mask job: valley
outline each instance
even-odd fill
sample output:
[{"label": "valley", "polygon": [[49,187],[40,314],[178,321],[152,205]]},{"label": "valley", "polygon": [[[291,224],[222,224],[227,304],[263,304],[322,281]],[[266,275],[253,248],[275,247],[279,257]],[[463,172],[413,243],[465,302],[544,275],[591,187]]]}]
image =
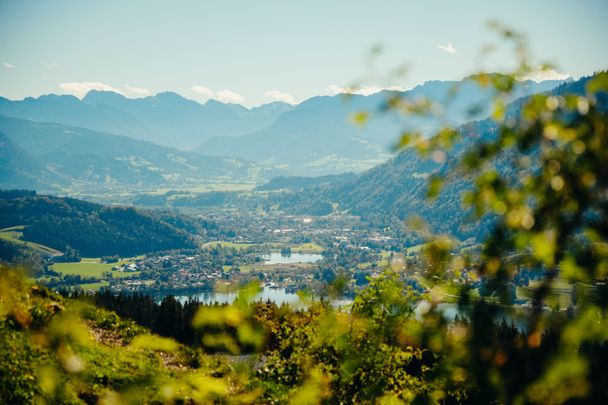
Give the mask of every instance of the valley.
[{"label": "valley", "polygon": [[[288,214],[278,211],[267,212],[217,208],[190,208],[182,214],[155,214],[159,220],[168,220],[191,235],[173,249],[156,250],[130,257],[119,254],[120,249],[109,245],[98,251],[103,257],[81,257],[77,251],[69,257],[51,248],[24,240],[25,225],[3,229],[0,234],[35,253],[37,272],[33,275],[37,281],[54,289],[69,291],[82,291],[89,294],[106,289],[114,293],[130,294],[137,293],[160,297],[167,295],[188,296],[216,297],[221,301],[233,297],[244,286],[254,283],[262,285],[266,292],[262,297],[273,297],[293,303],[298,301],[296,293],[310,294],[317,298],[330,296],[337,300],[351,299],[387,269],[401,273],[403,281],[418,292],[438,294],[444,303],[456,300],[456,291],[464,285],[471,285],[478,296],[484,293],[484,285],[470,278],[472,268],[446,269],[449,282],[437,291],[426,256],[433,243],[415,242],[422,239],[409,237],[404,228],[376,227],[354,215],[334,213],[322,216]],[[512,287],[512,303],[521,306],[529,305],[531,297],[527,286],[543,276],[541,271],[520,269],[521,275]],[[473,240],[465,242],[452,238],[450,242],[450,257],[479,252],[480,246]],[[48,196],[18,194],[22,207],[29,199],[48,201]],[[571,289],[566,289],[557,301],[562,308],[569,306]],[[55,204],[81,204],[76,200],[51,200]],[[64,238],[67,246],[79,246],[76,241]],[[150,216],[144,209],[139,215]],[[333,290],[336,283],[340,285],[339,290]]]},{"label": "valley", "polygon": [[[217,290],[234,290],[253,281],[289,292],[309,291],[318,296],[327,295],[335,282],[341,280],[340,295],[351,297],[389,267],[403,272],[404,280],[421,291],[431,291],[434,285],[425,256],[437,238],[449,241],[449,256],[480,255],[481,243],[494,224],[491,215],[476,219],[461,203],[461,197],[472,184],[457,165],[464,152],[492,134],[496,127],[491,120],[479,120],[456,127],[459,140],[441,160],[421,155],[409,147],[369,170],[314,176],[275,175],[285,167],[236,160],[238,155],[228,158],[206,156],[88,129],[1,117],[0,129],[10,134],[7,141],[29,156],[28,166],[14,176],[17,185],[25,188],[33,183],[20,182],[22,178],[46,183],[50,189],[73,198],[46,196],[32,192],[4,191],[2,224],[5,228],[0,234],[9,247],[5,259],[17,263],[24,254],[34,264],[37,280],[52,287],[94,291],[106,288],[116,293],[173,294],[184,295]],[[342,118],[362,108],[371,108],[396,94],[383,93],[344,101],[337,97],[316,98],[284,111],[277,125],[284,126],[302,114],[317,114],[308,124],[325,122],[322,115],[340,108]],[[432,82],[403,94],[404,98],[422,93],[450,107],[451,122],[465,119],[463,101],[446,100],[449,88],[458,85],[468,90],[471,102],[484,99],[489,94],[466,79],[459,83]],[[521,277],[510,287],[511,302],[523,305],[530,301],[527,285],[542,276],[542,270],[520,268]],[[547,83],[535,87],[525,82],[515,95],[559,85],[552,93],[580,92],[588,77],[575,82]],[[467,268],[446,268],[451,275],[448,292],[472,283]],[[441,176],[446,184],[436,200],[427,200],[428,182],[432,176]],[[36,111],[4,101],[5,110],[21,116]],[[496,161],[497,170],[508,173],[508,162]],[[474,282],[472,289],[484,295],[484,285]],[[83,158],[93,165],[83,172]],[[303,260],[308,255],[319,255],[315,261]],[[392,132],[388,126],[380,126],[379,132]],[[246,146],[246,137],[232,140]],[[298,143],[289,142],[290,149],[298,151]],[[58,184],[48,183],[48,176],[54,176]],[[65,160],[74,160],[74,172]],[[266,262],[268,255],[282,260]],[[267,150],[290,159],[284,152]],[[508,107],[515,112],[519,101]],[[386,125],[390,117],[381,118]]]},{"label": "valley", "polygon": [[402,2],[163,1],[0,0],[0,404],[133,405],[266,405],[569,405],[608,404],[608,49],[608,1],[448,1]]}]

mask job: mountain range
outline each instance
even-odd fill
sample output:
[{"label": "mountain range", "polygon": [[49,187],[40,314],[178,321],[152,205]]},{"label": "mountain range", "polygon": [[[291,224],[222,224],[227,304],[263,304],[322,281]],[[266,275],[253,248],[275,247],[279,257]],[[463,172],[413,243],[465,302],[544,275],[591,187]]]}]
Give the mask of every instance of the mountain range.
[{"label": "mountain range", "polygon": [[[277,166],[293,175],[320,175],[344,173],[349,171],[361,172],[383,162],[392,155],[392,147],[400,131],[414,129],[424,134],[437,129],[440,125],[457,126],[469,121],[486,118],[491,112],[495,92],[490,88],[481,86],[470,77],[460,81],[431,81],[405,92],[383,91],[369,96],[351,95],[312,97],[279,116],[275,123],[254,133],[236,137],[213,137],[194,150],[209,155],[236,157],[261,164]],[[396,99],[402,102],[430,101],[443,111],[440,118],[432,114],[402,116],[393,110],[387,112],[387,103],[394,103]],[[547,91],[558,85],[563,81],[545,81],[540,83],[527,81],[518,83],[508,102],[530,94]],[[354,125],[351,118],[359,112],[371,113],[364,126]]]},{"label": "mountain range", "polygon": [[205,156],[123,136],[59,124],[34,122],[0,115],[0,188],[26,188],[50,192],[68,192],[73,195],[93,193],[116,193],[137,190],[152,190],[165,187],[194,187],[206,182],[231,182],[238,178],[240,182],[257,183],[282,173],[272,169],[262,169],[258,165],[233,158]]},{"label": "mountain range", "polygon": [[[326,214],[336,209],[360,216],[365,220],[383,226],[396,225],[400,228],[404,220],[416,216],[424,220],[431,232],[450,234],[462,240],[470,238],[482,240],[485,232],[489,229],[486,225],[491,223],[492,218],[486,216],[480,221],[473,220],[472,213],[462,207],[462,193],[472,187],[473,177],[459,170],[459,163],[463,153],[479,142],[490,139],[496,131],[496,123],[491,119],[470,122],[457,128],[461,139],[447,153],[445,160],[438,162],[429,157],[423,157],[412,147],[404,149],[386,162],[349,179],[345,179],[326,186],[318,186],[289,193],[282,193],[271,199],[267,206],[276,206],[285,211],[308,215],[318,212],[318,206],[328,207]],[[585,85],[593,76],[563,83],[549,92],[557,96],[568,94],[585,94]],[[429,178],[432,174],[444,179],[444,186],[435,200],[428,200],[427,195]],[[493,166],[502,174],[508,177],[512,170],[508,151],[493,161]],[[608,111],[608,94],[600,92],[597,96],[597,107]],[[506,114],[517,114],[525,98],[521,98],[507,106]]]},{"label": "mountain range", "polygon": [[236,136],[256,131],[271,124],[283,113],[293,108],[289,104],[276,102],[249,109],[237,104],[225,104],[211,99],[204,104],[185,98],[173,92],[165,92],[152,96],[134,99],[127,98],[115,92],[91,90],[82,100],[70,95],[46,95],[35,98],[29,97],[22,100],[14,101],[0,97],[0,114],[7,116],[39,122],[49,122],[127,136],[156,143],[160,145],[186,150],[193,148],[212,136]]},{"label": "mountain range", "polygon": [[[431,81],[405,92],[382,92],[371,95],[345,95],[313,97],[295,106],[283,103],[273,103],[250,109],[234,104],[225,104],[211,100],[202,105],[172,92],[133,100],[109,91],[91,91],[81,100],[72,96],[50,95],[16,101],[0,98],[0,187],[37,189],[44,192],[101,193],[194,187],[207,183],[262,183],[277,175],[321,176],[350,172],[359,173],[383,163],[392,156],[392,145],[402,129],[415,129],[425,134],[445,124],[458,126],[472,119],[486,118],[491,111],[493,91],[480,86],[469,77],[459,81]],[[397,100],[414,101],[424,98],[436,103],[442,111],[441,120],[430,114],[404,118],[394,111],[387,112],[387,103]],[[512,98],[549,90],[563,82],[559,81],[532,82],[518,82]],[[350,118],[361,110],[371,114],[364,126],[354,125]]]}]

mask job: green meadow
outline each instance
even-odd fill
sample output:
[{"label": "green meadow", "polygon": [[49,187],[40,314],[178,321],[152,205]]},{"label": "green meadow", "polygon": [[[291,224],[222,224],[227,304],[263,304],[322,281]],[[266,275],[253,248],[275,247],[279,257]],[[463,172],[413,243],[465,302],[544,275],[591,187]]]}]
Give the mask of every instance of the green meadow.
[{"label": "green meadow", "polygon": [[113,277],[131,277],[140,273],[138,272],[130,272],[112,271],[112,267],[132,263],[138,258],[129,258],[121,260],[115,263],[103,263],[100,258],[83,258],[81,262],[65,263],[56,263],[51,266],[51,269],[64,275],[79,275],[83,277],[102,277],[104,273],[111,272]]}]

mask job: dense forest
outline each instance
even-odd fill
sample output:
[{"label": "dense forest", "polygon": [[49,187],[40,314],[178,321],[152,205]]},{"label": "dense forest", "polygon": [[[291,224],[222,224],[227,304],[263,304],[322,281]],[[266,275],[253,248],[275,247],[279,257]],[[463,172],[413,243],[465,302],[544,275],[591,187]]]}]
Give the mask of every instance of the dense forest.
[{"label": "dense forest", "polygon": [[79,251],[81,255],[89,257],[98,257],[106,255],[132,256],[146,252],[195,247],[196,243],[190,232],[204,231],[205,226],[213,230],[213,225],[208,223],[199,223],[167,213],[161,213],[136,209],[131,207],[109,207],[71,198],[64,198],[37,194],[27,191],[0,191],[0,228],[23,225],[23,240],[39,243],[62,251],[68,246]]},{"label": "dense forest", "polygon": [[[98,403],[108,396],[132,403],[192,401],[198,403],[232,402],[257,403],[310,403],[373,403],[379,398],[397,403],[495,403],[512,403],[523,396],[527,403],[545,403],[547,398],[569,399],[568,403],[603,403],[608,399],[607,344],[605,339],[587,341],[577,349],[576,358],[566,358],[570,371],[553,362],[555,353],[570,355],[561,335],[564,325],[577,319],[577,313],[555,313],[540,333],[501,320],[499,304],[481,302],[467,309],[448,324],[435,305],[415,316],[416,293],[403,287],[395,274],[386,273],[358,295],[348,310],[334,308],[329,301],[308,302],[301,310],[268,302],[250,302],[256,288],[245,288],[232,305],[203,305],[193,299],[183,303],[170,296],[158,302],[149,296],[102,293],[91,296],[76,294],[64,298],[30,282],[5,266],[0,273],[0,285],[13,299],[3,302],[0,327],[1,390],[7,403],[24,403],[40,397],[54,403]],[[538,380],[549,371],[558,374],[557,380]],[[589,380],[575,379],[583,371]],[[585,358],[582,370],[577,358]]]}]

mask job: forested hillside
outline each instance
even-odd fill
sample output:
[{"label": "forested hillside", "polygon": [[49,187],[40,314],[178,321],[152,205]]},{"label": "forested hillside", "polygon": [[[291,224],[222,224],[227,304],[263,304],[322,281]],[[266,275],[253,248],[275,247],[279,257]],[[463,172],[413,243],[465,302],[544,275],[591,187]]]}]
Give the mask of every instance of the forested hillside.
[{"label": "forested hillside", "polygon": [[314,177],[294,176],[280,176],[272,179],[266,183],[256,187],[254,191],[272,191],[288,189],[291,190],[298,190],[313,186],[330,185],[344,182],[351,180],[355,177],[355,173],[345,173],[340,175],[331,175]]},{"label": "forested hillside", "polygon": [[190,232],[203,232],[203,225],[169,214],[118,206],[110,207],[70,198],[63,198],[46,195],[38,195],[32,192],[0,191],[0,228],[24,225],[23,236],[24,240],[42,244],[64,252],[66,245],[79,251],[82,256],[97,257],[108,255],[117,255],[126,257],[148,252],[184,248],[191,248],[197,245]]},{"label": "forested hillside", "polygon": [[10,188],[44,189],[48,187],[44,180],[55,183],[61,182],[61,179],[54,173],[48,172],[40,161],[30,155],[24,150],[10,140],[11,139],[2,132],[0,132],[0,176],[3,187]]},{"label": "forested hillside", "polygon": [[[319,206],[326,207],[325,213],[331,213],[333,203],[341,210],[346,210],[377,224],[394,224],[414,216],[420,216],[434,233],[447,233],[464,240],[471,237],[481,240],[487,232],[491,218],[487,217],[480,222],[474,219],[471,212],[462,208],[463,193],[472,188],[474,178],[463,170],[462,161],[465,152],[479,144],[495,137],[498,125],[491,118],[457,127],[458,139],[453,147],[433,155],[421,155],[415,147],[407,148],[385,163],[369,170],[348,181],[331,185],[310,188],[302,192],[294,192],[272,197],[272,204],[277,204],[284,209],[307,214],[319,213]],[[560,85],[548,94],[556,96],[567,94],[585,94],[585,84],[595,76],[591,76]],[[496,157],[492,164],[500,174],[513,177],[511,166],[512,155]],[[433,201],[428,199],[429,183],[431,176],[437,176],[444,184],[442,190]],[[519,116],[522,106],[529,98],[521,98],[507,107],[506,115]],[[598,109],[605,109],[608,105],[605,92],[597,95]]]},{"label": "forested hillside", "polygon": [[0,115],[0,130],[4,135],[0,140],[0,169],[8,174],[0,179],[0,188],[35,188],[40,191],[52,192],[67,188],[76,192],[93,193],[154,189],[161,187],[181,187],[215,181],[234,182],[263,181],[282,172],[275,170],[265,170],[252,163],[236,159],[202,155],[161,146],[148,142],[87,129],[56,124],[35,122]]}]

